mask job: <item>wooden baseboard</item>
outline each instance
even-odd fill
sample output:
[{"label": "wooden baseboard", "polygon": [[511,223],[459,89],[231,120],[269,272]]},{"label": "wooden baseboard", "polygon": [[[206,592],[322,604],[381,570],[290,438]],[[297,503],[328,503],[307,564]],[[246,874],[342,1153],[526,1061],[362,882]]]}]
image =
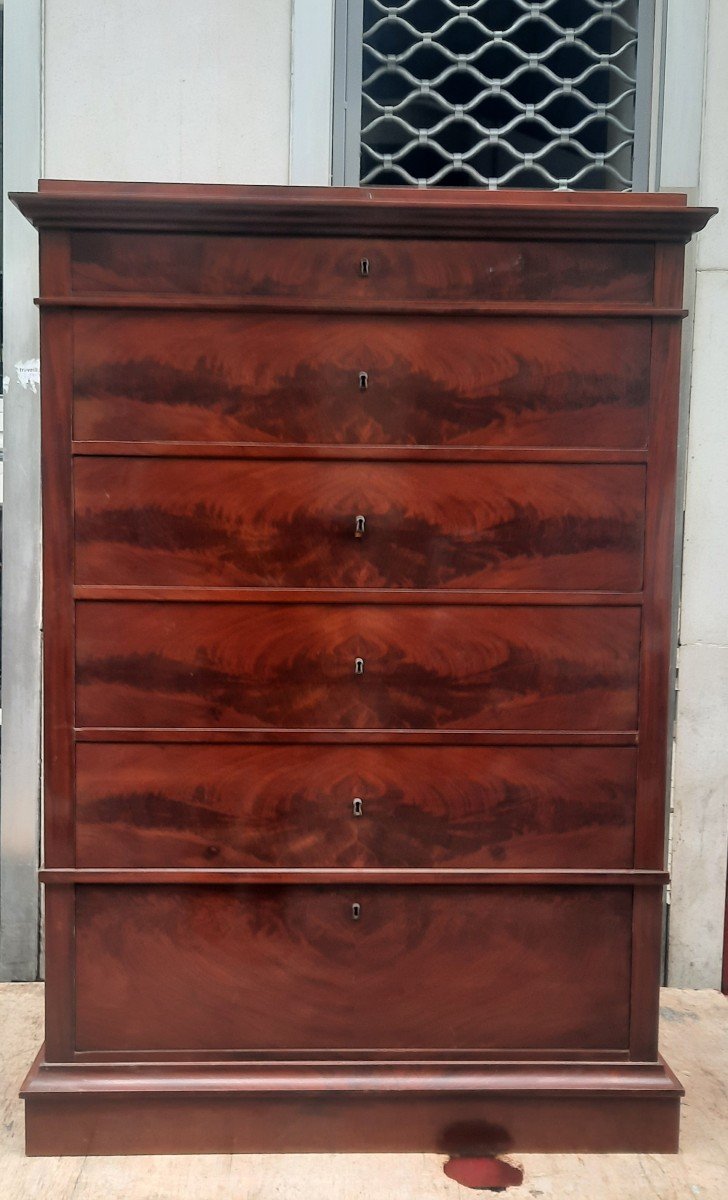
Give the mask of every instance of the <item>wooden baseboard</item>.
[{"label": "wooden baseboard", "polygon": [[684,1090],[664,1062],[652,1063],[303,1063],[47,1064],[41,1052],[21,1090],[26,1104],[26,1151],[30,1156],[178,1153],[431,1152],[453,1155],[477,1155],[510,1152],[621,1152],[670,1153],[678,1150],[680,1099]]}]

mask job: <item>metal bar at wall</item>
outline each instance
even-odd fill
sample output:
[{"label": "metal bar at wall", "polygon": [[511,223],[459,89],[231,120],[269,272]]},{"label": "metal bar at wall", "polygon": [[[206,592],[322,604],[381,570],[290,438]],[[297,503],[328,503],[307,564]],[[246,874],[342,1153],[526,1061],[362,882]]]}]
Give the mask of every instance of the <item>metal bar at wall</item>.
[{"label": "metal bar at wall", "polygon": [[[637,48],[632,191],[647,191],[650,187],[650,153],[652,146],[653,72],[659,47],[655,35],[655,0],[639,0],[637,30]],[[659,71],[659,60],[656,65]]]},{"label": "metal bar at wall", "polygon": [[290,147],[289,182],[295,185],[329,185],[331,181],[332,113],[331,82],[334,68],[333,63],[334,0],[293,0],[291,44],[292,61],[291,75]]},{"label": "metal bar at wall", "polygon": [[[39,976],[39,909],[37,875],[40,821],[40,507],[38,337],[37,313],[33,301],[38,289],[36,232],[5,199],[3,211],[4,413],[5,418],[2,613],[2,756],[0,780],[0,977],[7,980],[33,980]],[[42,0],[4,0],[4,190],[34,190],[41,171],[41,110]]]},{"label": "metal bar at wall", "polygon": [[334,46],[332,183],[339,186],[359,186],[360,172],[363,0],[336,0]]}]

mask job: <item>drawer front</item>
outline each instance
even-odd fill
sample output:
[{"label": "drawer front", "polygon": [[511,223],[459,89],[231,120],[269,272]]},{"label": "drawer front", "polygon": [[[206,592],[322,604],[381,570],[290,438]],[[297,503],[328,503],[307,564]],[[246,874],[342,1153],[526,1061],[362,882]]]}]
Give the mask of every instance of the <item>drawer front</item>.
[{"label": "drawer front", "polygon": [[496,241],[484,242],[338,238],[246,237],[121,233],[83,231],[72,234],[72,285],[74,292],[133,292],[346,300],[364,304],[378,300],[410,299],[417,300],[607,300],[650,301],[654,274],[654,247],[642,244]]},{"label": "drawer front", "polygon": [[[76,937],[76,1034],[78,1050],[433,1049],[620,1049],[627,1048],[632,897],[628,888],[461,887],[123,886],[77,888]],[[359,920],[351,916],[354,903],[361,906]]]},{"label": "drawer front", "polygon": [[472,446],[487,445],[642,448],[646,439],[650,330],[648,321],[615,319],[459,318],[404,316],[241,315],[236,313],[77,313],[74,319],[74,434],[77,439],[121,440],[226,441],[275,446],[287,444]]},{"label": "drawer front", "polygon": [[82,726],[116,726],[385,729],[528,729],[622,730],[635,728],[640,617],[638,608],[310,605],[260,604],[85,602],[77,604],[77,722]]},{"label": "drawer front", "polygon": [[76,846],[78,867],[332,867],[347,868],[468,867],[618,869],[632,866],[636,752],[634,748],[520,747],[430,747],[207,745],[79,744],[76,753]]},{"label": "drawer front", "polygon": [[[76,578],[79,583],[289,587],[478,589],[496,588],[639,590],[642,581],[645,475],[643,466],[318,463],[269,461],[78,458],[75,465],[76,521]],[[363,532],[356,524],[358,515],[364,516]]]}]

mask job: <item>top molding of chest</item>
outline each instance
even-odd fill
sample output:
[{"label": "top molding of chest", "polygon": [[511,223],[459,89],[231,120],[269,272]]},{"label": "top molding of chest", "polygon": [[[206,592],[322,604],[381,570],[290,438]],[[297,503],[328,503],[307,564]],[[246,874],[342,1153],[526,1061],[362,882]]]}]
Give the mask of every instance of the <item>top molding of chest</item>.
[{"label": "top molding of chest", "polygon": [[274,187],[257,186],[115,183],[42,180],[37,193],[15,193],[10,197],[37,228],[128,230],[326,236],[363,234],[367,236],[464,239],[535,238],[542,239],[583,238],[684,242],[703,227],[716,209],[687,207],[684,194],[659,194],[516,191],[486,191],[478,189],[344,188]]},{"label": "top molding of chest", "polygon": [[476,190],[348,189],[78,183],[71,181],[41,181],[39,192],[12,196],[21,211],[40,229],[69,232],[64,251],[55,254],[53,270],[41,269],[41,307],[373,312],[444,312],[450,315],[683,316],[680,271],[661,257],[655,242],[681,243],[706,222],[712,210],[687,208],[684,196],[531,192],[484,192]]}]

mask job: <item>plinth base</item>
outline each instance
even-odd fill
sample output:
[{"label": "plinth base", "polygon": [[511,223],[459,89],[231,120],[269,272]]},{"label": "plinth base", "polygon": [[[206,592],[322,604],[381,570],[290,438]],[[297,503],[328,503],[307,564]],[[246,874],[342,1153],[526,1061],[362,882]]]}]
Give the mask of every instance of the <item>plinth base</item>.
[{"label": "plinth base", "polygon": [[509,1152],[621,1152],[668,1153],[678,1151],[681,1086],[665,1063],[388,1062],[246,1063],[46,1063],[42,1050],[22,1087],[26,1108],[26,1152],[30,1156],[235,1153],[431,1152],[449,1155],[482,1155]]}]

